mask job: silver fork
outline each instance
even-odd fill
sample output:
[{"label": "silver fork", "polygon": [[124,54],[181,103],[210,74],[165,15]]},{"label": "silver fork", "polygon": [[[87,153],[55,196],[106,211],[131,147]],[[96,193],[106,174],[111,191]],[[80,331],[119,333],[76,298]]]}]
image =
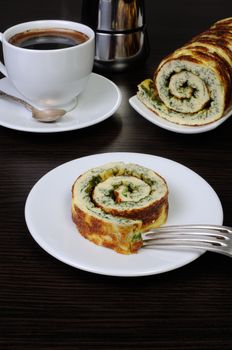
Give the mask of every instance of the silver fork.
[{"label": "silver fork", "polygon": [[211,225],[198,225],[182,225],[164,226],[142,233],[143,247],[148,248],[179,248],[190,248],[207,250],[226,255],[232,258],[232,227],[225,226]]}]

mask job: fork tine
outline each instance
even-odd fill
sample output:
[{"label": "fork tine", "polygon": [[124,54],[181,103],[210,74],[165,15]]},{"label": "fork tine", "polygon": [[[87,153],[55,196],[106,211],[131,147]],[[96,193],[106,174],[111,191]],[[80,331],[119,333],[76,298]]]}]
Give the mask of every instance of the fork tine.
[{"label": "fork tine", "polygon": [[181,234],[158,234],[157,236],[151,239],[144,240],[143,242],[144,246],[146,245],[150,245],[163,244],[161,243],[167,244],[167,242],[175,244],[176,243],[180,243],[178,244],[185,243],[196,243],[213,244],[217,246],[227,247],[227,240],[222,239],[218,237],[214,237],[202,235],[195,235],[187,234],[189,235]]},{"label": "fork tine", "polygon": [[147,241],[156,239],[161,238],[173,238],[173,239],[182,237],[189,238],[191,237],[198,240],[203,238],[204,236],[204,239],[211,238],[211,237],[222,241],[226,241],[231,240],[232,236],[231,238],[226,234],[220,232],[207,230],[195,231],[197,230],[191,230],[181,231],[183,232],[176,231],[166,230],[162,232],[161,231],[157,231],[153,230],[155,231],[149,231],[142,233],[142,237],[143,241]]},{"label": "fork tine", "polygon": [[232,258],[232,254],[231,251],[225,249],[225,247],[216,247],[212,245],[204,244],[203,242],[199,243],[194,242],[188,243],[190,242],[185,242],[173,244],[173,240],[172,242],[168,242],[165,244],[164,242],[160,243],[157,242],[156,244],[152,246],[153,245],[144,246],[143,249],[172,249],[177,250],[182,249],[186,250],[187,249],[195,249],[206,250],[211,251],[215,253],[219,253],[227,256],[231,258]]},{"label": "fork tine", "polygon": [[169,247],[188,248],[195,248],[213,251],[227,255],[232,257],[231,241],[232,237],[232,228],[226,226],[208,225],[177,225],[173,226],[164,226],[156,229],[152,229],[146,232],[142,233],[143,246],[146,248],[165,248]]},{"label": "fork tine", "polygon": [[231,239],[232,237],[232,228],[224,226],[208,225],[175,225],[173,226],[164,226],[144,232],[142,235],[143,240],[151,239],[157,237],[158,233],[159,234],[163,235],[168,233],[172,235],[172,238],[175,233],[179,234],[184,234],[188,235],[189,234],[202,235],[202,234],[210,236],[216,236],[221,238],[222,239]]},{"label": "fork tine", "polygon": [[152,243],[143,246],[144,249],[152,249],[156,248],[161,249],[189,249],[198,249],[211,251],[216,253],[220,253],[230,257],[232,257],[232,251],[227,248],[229,247],[216,246],[210,243],[206,242],[201,242],[184,240],[180,241],[175,241],[172,239],[165,239],[161,241],[159,240],[155,241],[155,243],[151,244]]},{"label": "fork tine", "polygon": [[[185,224],[183,225],[179,225],[163,226],[156,228],[154,230],[158,230],[162,231],[167,229],[172,230],[178,230],[195,229],[199,229],[214,230],[226,233],[232,234],[232,227],[220,225],[214,225],[196,224]],[[153,230],[153,229],[151,229],[152,232]]]}]

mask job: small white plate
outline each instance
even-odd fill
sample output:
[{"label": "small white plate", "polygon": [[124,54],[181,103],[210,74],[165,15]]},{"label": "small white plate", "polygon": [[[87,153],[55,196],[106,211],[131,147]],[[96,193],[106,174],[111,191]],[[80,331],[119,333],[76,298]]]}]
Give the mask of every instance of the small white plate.
[{"label": "small white plate", "polygon": [[114,161],[133,162],[150,168],[156,171],[167,180],[169,191],[169,214],[167,224],[222,224],[223,218],[222,206],[217,195],[206,181],[190,169],[171,160],[151,155],[134,153],[104,153],[80,158],[66,163],[50,171],[37,182],[31,190],[27,198],[25,208],[25,217],[28,228],[35,241],[47,252],[59,260],[76,268],[95,273],[114,276],[140,276],[156,274],[175,269],[191,262],[199,257],[204,251],[189,250],[185,251],[156,249],[141,249],[137,254],[129,255],[119,254],[110,249],[98,246],[82,237],[77,230],[71,218],[71,187],[77,177],[90,168]]},{"label": "small white plate", "polygon": [[[61,132],[84,128],[99,123],[113,115],[117,110],[121,102],[121,93],[118,87],[110,80],[98,74],[92,73],[89,79],[86,89],[78,98],[77,104],[76,108],[69,112],[61,119],[55,123],[42,123],[33,119],[30,112],[20,105],[3,98],[0,98],[0,125],[12,129],[30,132],[44,133]],[[0,80],[0,89],[15,96],[23,98],[14,87],[8,78],[4,78]]]},{"label": "small white plate", "polygon": [[154,112],[150,110],[138,99],[136,95],[132,97],[129,100],[130,105],[142,116],[149,121],[158,126],[164,129],[178,133],[191,134],[201,133],[206,132],[212,130],[216,128],[224,122],[230,117],[232,112],[231,110],[226,113],[222,118],[212,123],[206,125],[200,126],[190,126],[180,125],[170,122],[159,116]]}]

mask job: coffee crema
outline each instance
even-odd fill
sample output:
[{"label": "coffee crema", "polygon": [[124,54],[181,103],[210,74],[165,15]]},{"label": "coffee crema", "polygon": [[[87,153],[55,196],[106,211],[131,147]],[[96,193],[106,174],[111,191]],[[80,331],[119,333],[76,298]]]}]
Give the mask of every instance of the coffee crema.
[{"label": "coffee crema", "polygon": [[81,32],[75,30],[63,28],[40,28],[36,29],[32,29],[19,33],[18,33],[13,36],[8,40],[11,44],[21,48],[39,50],[52,50],[68,48],[74,46],[80,45],[89,39],[87,35]]}]

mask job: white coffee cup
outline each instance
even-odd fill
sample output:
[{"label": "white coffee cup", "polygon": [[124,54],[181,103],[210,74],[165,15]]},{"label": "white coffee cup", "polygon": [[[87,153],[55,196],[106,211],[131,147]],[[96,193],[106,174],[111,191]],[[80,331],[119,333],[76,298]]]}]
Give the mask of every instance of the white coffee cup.
[{"label": "white coffee cup", "polygon": [[[7,29],[4,33],[0,33],[0,38],[2,44],[4,63],[0,62],[0,70],[5,76],[9,78],[20,94],[21,94],[34,105],[40,107],[60,107],[70,109],[73,107],[76,101],[76,96],[82,92],[85,88],[93,67],[95,47],[95,35],[93,30],[87,26],[80,23],[62,20],[39,20],[19,24]],[[21,47],[11,43],[9,41],[14,35],[28,31],[44,29],[59,28],[77,31],[86,35],[88,39],[78,45],[65,48],[53,49],[33,49]]]}]

